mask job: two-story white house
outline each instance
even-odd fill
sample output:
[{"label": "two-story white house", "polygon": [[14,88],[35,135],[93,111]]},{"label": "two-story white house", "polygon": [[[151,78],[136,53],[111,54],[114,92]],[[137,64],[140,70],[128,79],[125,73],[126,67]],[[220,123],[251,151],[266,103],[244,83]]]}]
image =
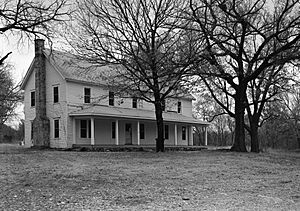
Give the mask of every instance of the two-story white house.
[{"label": "two-story white house", "polygon": [[[85,71],[85,63],[79,64],[71,54],[58,51],[51,51],[44,48],[44,41],[39,39],[35,41],[35,56],[23,80],[21,87],[24,91],[25,135],[25,145],[29,147],[35,145],[40,146],[47,145],[54,148],[69,148],[75,145],[139,145],[143,146],[150,145],[155,145],[156,133],[156,127],[154,106],[151,104],[132,96],[124,97],[117,97],[112,90],[108,90],[101,78],[97,69]],[[206,128],[209,124],[205,122],[192,118],[192,102],[193,98],[190,94],[176,98],[169,99],[166,103],[166,109],[163,114],[164,122],[164,137],[166,146],[175,145],[182,145],[184,146],[193,145],[193,126],[202,126]],[[113,71],[113,68],[109,66],[101,67],[104,71]]]}]

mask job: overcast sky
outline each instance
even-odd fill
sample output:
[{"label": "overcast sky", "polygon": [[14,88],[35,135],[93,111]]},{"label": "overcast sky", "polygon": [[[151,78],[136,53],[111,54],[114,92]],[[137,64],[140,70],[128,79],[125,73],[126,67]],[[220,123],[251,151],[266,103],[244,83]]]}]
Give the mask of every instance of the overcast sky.
[{"label": "overcast sky", "polygon": [[8,39],[4,37],[0,37],[0,41],[1,45],[0,54],[2,56],[9,52],[13,52],[9,56],[5,61],[13,65],[14,69],[12,70],[12,74],[15,81],[15,83],[19,83],[25,75],[28,68],[34,56],[34,50],[33,43],[29,42],[24,43],[20,45],[18,45],[17,39],[13,37],[9,37]]}]

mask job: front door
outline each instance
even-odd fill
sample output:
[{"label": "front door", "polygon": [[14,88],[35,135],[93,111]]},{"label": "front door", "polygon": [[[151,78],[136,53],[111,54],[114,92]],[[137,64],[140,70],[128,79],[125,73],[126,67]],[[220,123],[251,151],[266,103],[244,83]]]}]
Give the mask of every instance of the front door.
[{"label": "front door", "polygon": [[125,126],[125,144],[127,145],[131,145],[132,143],[132,124],[130,123],[126,123]]}]

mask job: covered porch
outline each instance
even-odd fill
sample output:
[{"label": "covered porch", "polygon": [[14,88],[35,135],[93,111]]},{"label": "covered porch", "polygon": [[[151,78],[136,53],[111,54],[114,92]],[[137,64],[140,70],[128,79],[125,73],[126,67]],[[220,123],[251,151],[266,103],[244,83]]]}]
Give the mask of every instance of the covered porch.
[{"label": "covered porch", "polygon": [[[157,137],[156,123],[153,111],[133,109],[120,108],[105,106],[94,106],[89,108],[69,113],[72,120],[72,125],[73,131],[72,133],[73,145],[110,146],[122,146],[126,145],[145,146],[154,146],[156,137]],[[165,146],[193,146],[193,126],[201,126],[205,128],[205,144],[207,144],[207,127],[209,123],[200,121],[190,117],[184,116],[180,114],[172,112],[166,112],[163,114],[164,118],[164,130]]]}]

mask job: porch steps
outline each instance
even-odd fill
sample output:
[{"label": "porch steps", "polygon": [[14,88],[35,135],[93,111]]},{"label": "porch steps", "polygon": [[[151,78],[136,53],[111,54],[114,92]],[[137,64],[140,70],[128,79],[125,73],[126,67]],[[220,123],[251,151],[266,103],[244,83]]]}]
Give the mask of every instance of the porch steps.
[{"label": "porch steps", "polygon": [[[95,146],[88,145],[84,145],[74,144],[70,150],[75,151],[90,151],[109,152],[128,152],[147,151],[151,151],[155,152],[155,146],[147,146],[127,145],[118,146],[112,145],[93,145]],[[203,146],[165,146],[165,151],[199,151],[207,149],[207,147]]]}]

